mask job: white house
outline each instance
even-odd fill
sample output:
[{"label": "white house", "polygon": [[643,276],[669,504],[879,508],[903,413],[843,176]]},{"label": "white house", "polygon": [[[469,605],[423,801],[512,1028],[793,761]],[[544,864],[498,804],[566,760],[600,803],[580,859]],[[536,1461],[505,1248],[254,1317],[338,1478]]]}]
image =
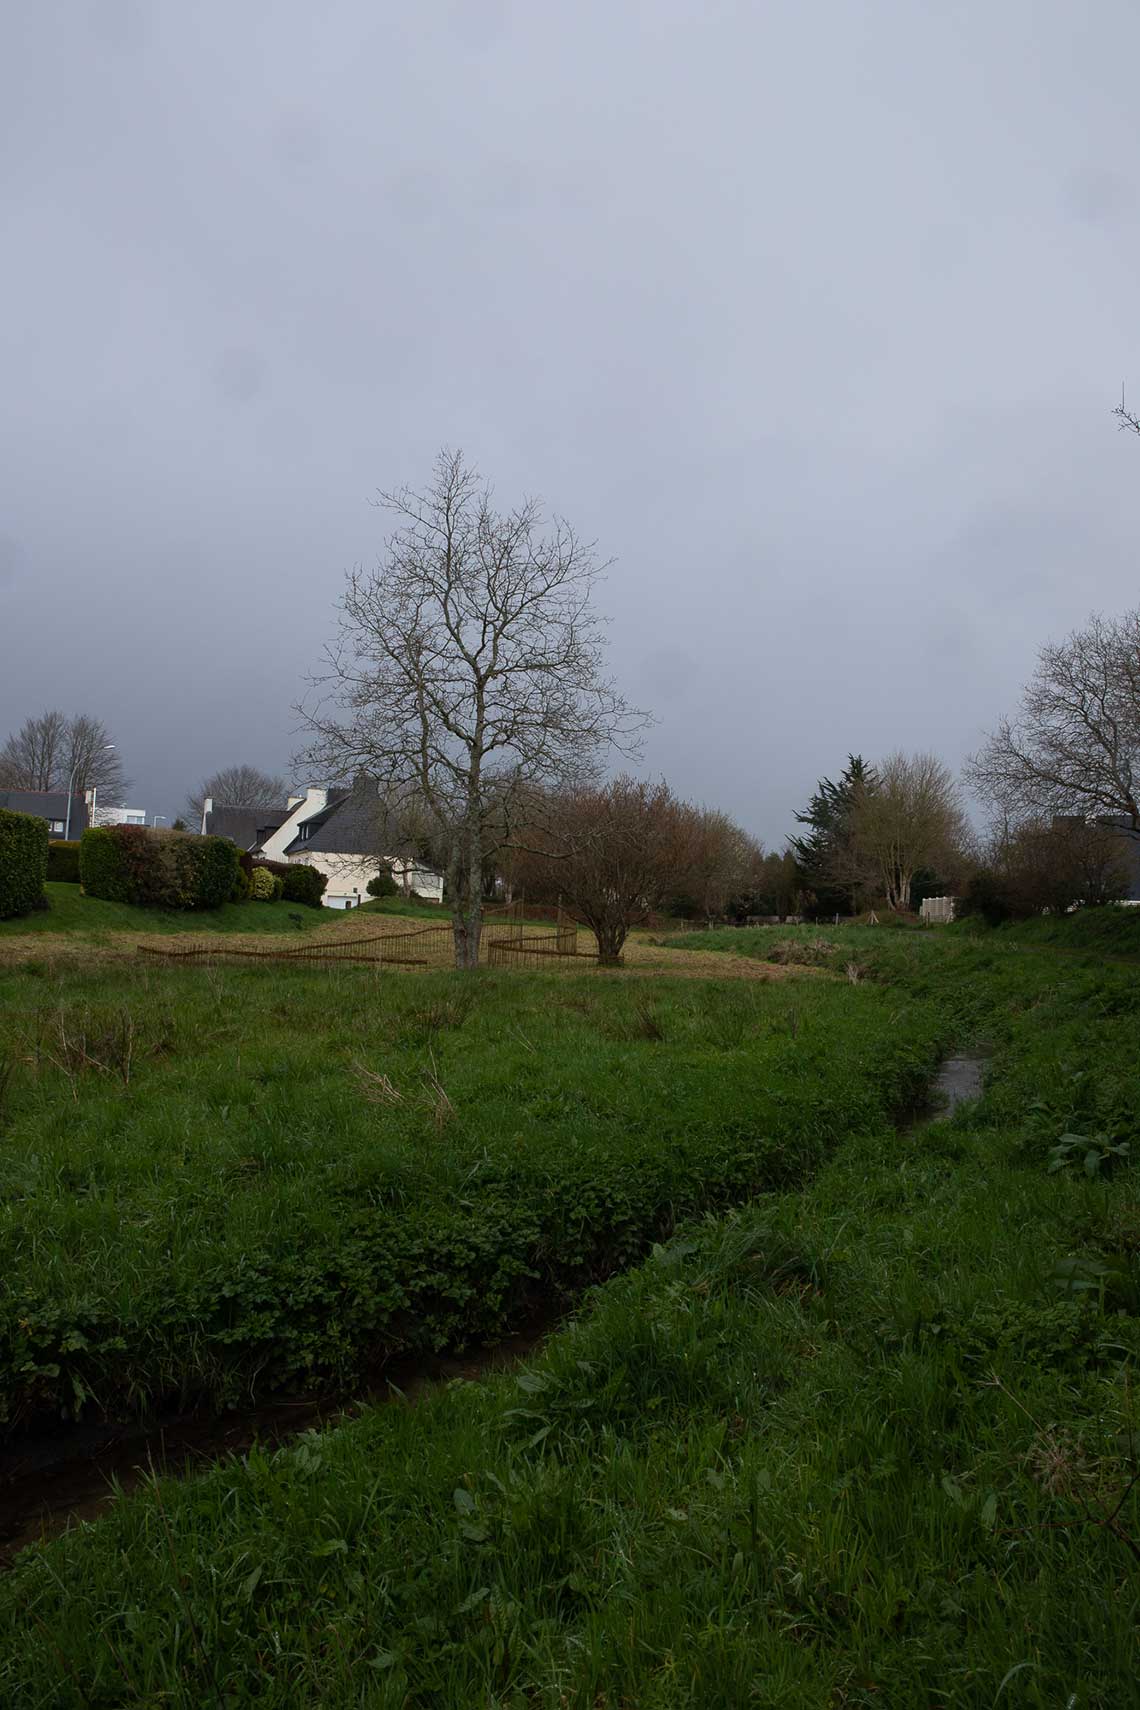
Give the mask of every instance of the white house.
[{"label": "white house", "polygon": [[379,798],[367,787],[336,791],[312,785],[302,793],[289,797],[286,810],[262,809],[230,810],[207,804],[202,829],[230,837],[241,846],[272,861],[309,864],[325,874],[328,884],[323,901],[326,907],[349,908],[368,900],[367,883],[379,874],[382,864],[390,866],[398,886],[431,900],[443,901],[443,877],[408,855],[382,856],[377,851],[381,815]]},{"label": "white house", "polygon": [[91,810],[92,823],[102,826],[115,826],[124,825],[147,826],[147,810],[127,807],[100,807],[93,805],[91,799],[93,792],[88,791],[88,805]]}]

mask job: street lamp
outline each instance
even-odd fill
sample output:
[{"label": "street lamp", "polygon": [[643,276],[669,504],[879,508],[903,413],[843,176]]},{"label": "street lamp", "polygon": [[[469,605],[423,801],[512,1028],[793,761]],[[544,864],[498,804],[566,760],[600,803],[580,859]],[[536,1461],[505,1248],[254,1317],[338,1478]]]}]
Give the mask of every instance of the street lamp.
[{"label": "street lamp", "polygon": [[[77,761],[73,766],[69,777],[65,829],[65,840],[69,840],[72,794],[76,774],[83,762]],[[94,824],[95,802],[97,791],[97,786],[93,786],[92,793],[92,804],[91,823]],[[114,743],[107,743],[102,746],[100,751],[108,751],[115,747]]]}]

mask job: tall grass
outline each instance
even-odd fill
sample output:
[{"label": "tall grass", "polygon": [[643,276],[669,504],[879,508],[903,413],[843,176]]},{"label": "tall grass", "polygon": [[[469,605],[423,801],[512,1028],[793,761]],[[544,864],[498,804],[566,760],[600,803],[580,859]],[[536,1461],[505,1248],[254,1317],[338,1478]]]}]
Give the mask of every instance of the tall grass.
[{"label": "tall grass", "polygon": [[38,977],[12,972],[0,979],[0,1054],[18,1060],[0,1163],[0,1417],[10,1433],[45,1418],[143,1415],[162,1403],[221,1405],[295,1386],[352,1384],[364,1367],[393,1354],[495,1336],[528,1315],[637,1260],[682,1217],[806,1177],[844,1133],[876,1124],[911,1099],[929,1074],[943,1030],[935,1014],[872,990],[857,1004],[831,983],[778,987],[659,980],[647,987],[560,976],[436,975],[387,980],[358,969],[110,969]]},{"label": "tall grass", "polygon": [[[994,1047],[984,1098],[946,1122],[898,1133],[872,1100],[810,1183],[693,1226],[593,1295],[582,1315],[520,1373],[371,1411],[353,1423],[124,1499],[101,1521],[27,1554],[0,1589],[0,1699],[12,1705],[238,1703],[352,1706],[713,1706],[1102,1707],[1134,1703],[1140,1606],[1135,1271],[1140,1242],[1134,1174],[1048,1173],[1049,1147],[1064,1124],[1094,1122],[1135,1137],[1139,1117],[1132,1047],[1140,998],[1130,973],[1042,955],[1006,956],[944,939],[874,955],[865,982],[830,986],[850,1012],[885,1025],[853,1035],[801,988],[799,1041],[827,1022],[801,1084],[824,1073],[826,1041],[853,1086],[890,1035],[933,1006],[959,1037],[983,1032]],[[625,1075],[638,1051],[660,1076],[663,1052],[682,1060],[700,1022],[658,999],[653,1012],[665,1035],[622,1046]],[[754,1041],[788,1021],[788,1010],[763,1009]],[[797,1086],[794,1052],[783,1060],[783,1095]],[[448,1039],[468,1038],[475,1012]],[[719,1003],[711,986],[690,1001]]]}]

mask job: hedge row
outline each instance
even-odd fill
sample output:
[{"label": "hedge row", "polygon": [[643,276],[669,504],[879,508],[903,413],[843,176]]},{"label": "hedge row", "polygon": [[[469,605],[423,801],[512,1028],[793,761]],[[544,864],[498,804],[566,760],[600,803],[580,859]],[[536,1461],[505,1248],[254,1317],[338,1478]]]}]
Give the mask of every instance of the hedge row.
[{"label": "hedge row", "polygon": [[81,846],[78,840],[56,840],[49,843],[48,855],[47,878],[49,882],[80,883],[79,851]]},{"label": "hedge row", "polygon": [[46,906],[44,886],[47,875],[49,837],[47,821],[31,815],[0,809],[0,919],[24,915]]},{"label": "hedge row", "polygon": [[238,869],[238,852],[232,843],[223,837],[201,837],[134,826],[96,827],[85,831],[80,843],[80,875],[86,894],[109,901],[174,910],[218,909],[230,899]]}]

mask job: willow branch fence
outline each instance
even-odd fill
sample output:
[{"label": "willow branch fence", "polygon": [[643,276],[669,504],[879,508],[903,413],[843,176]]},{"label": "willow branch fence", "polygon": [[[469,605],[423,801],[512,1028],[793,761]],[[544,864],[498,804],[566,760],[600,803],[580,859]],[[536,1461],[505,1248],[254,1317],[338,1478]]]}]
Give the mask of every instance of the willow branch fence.
[{"label": "willow branch fence", "polygon": [[[443,969],[454,965],[453,932],[449,922],[401,931],[376,931],[347,937],[295,944],[233,945],[218,937],[184,940],[180,943],[138,944],[138,953],[155,959],[181,962],[229,960],[260,961],[329,967],[340,963],[369,966],[376,970],[411,967]],[[548,930],[525,918],[525,905],[518,903],[487,911],[479,945],[481,965],[546,970],[597,961],[596,954],[578,949],[578,924],[560,911]]]}]

